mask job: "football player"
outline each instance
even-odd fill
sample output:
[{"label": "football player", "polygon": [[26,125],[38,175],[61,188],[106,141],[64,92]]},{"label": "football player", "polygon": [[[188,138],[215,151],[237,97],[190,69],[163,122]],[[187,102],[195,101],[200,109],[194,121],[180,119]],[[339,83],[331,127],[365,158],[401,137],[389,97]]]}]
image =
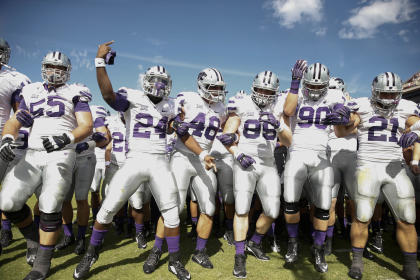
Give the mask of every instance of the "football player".
[{"label": "football player", "polygon": [[[19,97],[22,87],[30,82],[29,78],[18,72],[8,65],[10,57],[11,51],[9,44],[4,38],[0,38],[0,133],[1,133],[5,123],[9,118],[11,110],[12,108],[16,113],[19,103]],[[0,247],[7,247],[10,243],[13,237],[11,229],[11,222],[2,213],[1,218]],[[0,183],[3,179],[8,165],[8,162],[0,159]]]},{"label": "football player", "polygon": [[86,277],[90,268],[99,256],[99,248],[102,243],[108,227],[117,211],[123,206],[143,182],[149,182],[151,190],[162,213],[165,230],[165,237],[168,243],[169,259],[168,269],[180,279],[190,279],[190,275],[180,261],[179,244],[179,219],[177,203],[177,189],[166,158],[166,133],[168,121],[175,116],[174,103],[168,98],[171,88],[171,80],[165,68],[161,66],[155,66],[148,69],[143,80],[143,91],[126,88],[121,88],[115,93],[105,68],[105,60],[112,56],[110,45],[113,41],[99,45],[95,61],[98,84],[104,99],[113,109],[123,113],[127,123],[128,153],[124,165],[116,172],[111,181],[107,195],[99,211],[94,225],[88,250],[74,271],[73,278],[80,279]]},{"label": "football player", "polygon": [[[100,204],[100,188],[105,175],[105,148],[100,148],[96,147],[95,149],[96,163],[94,177],[92,184],[90,188],[91,194],[91,200],[92,220],[94,221],[96,220],[96,216],[99,210]],[[102,107],[106,112],[105,120],[110,116],[110,112],[106,109]],[[91,226],[93,228],[93,222]]]},{"label": "football player", "polygon": [[19,110],[5,123],[0,151],[0,155],[4,161],[11,161],[15,156],[12,147],[21,126],[31,127],[31,131],[28,141],[28,149],[23,158],[10,171],[5,177],[0,194],[0,207],[5,214],[19,229],[27,242],[27,247],[35,251],[38,246],[38,232],[34,227],[31,211],[26,202],[32,195],[37,187],[42,183],[42,187],[39,199],[40,221],[39,244],[32,270],[24,279],[45,279],[49,271],[54,246],[57,240],[61,223],[61,209],[63,200],[71,185],[72,173],[76,158],[75,143],[81,141],[91,133],[93,125],[92,117],[88,103],[92,99],[88,88],[79,84],[66,84],[70,77],[71,64],[69,58],[63,53],[59,51],[48,52],[42,61],[42,76],[44,83],[39,82],[28,85],[22,88]]},{"label": "football player", "polygon": [[[361,279],[363,271],[362,253],[368,239],[368,226],[378,199],[382,193],[395,218],[397,225],[396,237],[404,256],[403,275],[406,279],[420,279],[417,263],[417,237],[414,225],[416,217],[414,189],[410,179],[407,174],[407,168],[403,163],[401,147],[406,148],[415,144],[411,167],[414,172],[419,172],[418,160],[420,159],[419,144],[420,126],[419,109],[414,102],[401,99],[402,93],[402,82],[399,76],[392,72],[384,72],[375,77],[372,83],[372,95],[370,99],[366,98],[355,99],[353,104],[347,102],[347,106],[336,107],[333,113],[328,116],[329,122],[337,125],[335,129],[337,137],[343,137],[357,130],[359,149],[357,155],[356,180],[355,189],[351,193],[355,203],[355,219],[352,224],[351,231],[351,238],[353,257],[351,267],[348,274],[352,279]],[[410,132],[404,133],[404,128],[411,128]]]},{"label": "football player", "polygon": [[[288,248],[285,259],[287,263],[297,262],[298,256],[298,228],[300,219],[299,204],[305,181],[309,180],[308,196],[315,207],[313,221],[314,232],[313,237],[314,243],[312,249],[314,260],[315,269],[320,272],[327,272],[328,266],[325,260],[323,246],[325,240],[328,224],[334,175],[331,164],[327,156],[328,126],[323,123],[326,116],[337,103],[345,103],[342,94],[338,94],[333,90],[329,90],[328,86],[330,77],[328,68],[319,62],[306,67],[306,61],[298,61],[298,64],[305,64],[305,67],[298,67],[293,71],[291,87],[287,97],[284,109],[285,114],[290,117],[290,121],[293,134],[293,142],[289,150],[288,159],[285,166],[284,177],[285,218],[287,230],[289,235]],[[303,89],[299,90],[301,77]]]},{"label": "football player", "polygon": [[72,227],[73,214],[73,210],[71,202],[74,193],[76,199],[77,207],[77,218],[78,230],[75,250],[75,254],[80,255],[85,252],[85,235],[89,218],[89,207],[87,199],[89,191],[95,171],[96,159],[94,151],[96,147],[104,147],[109,143],[110,139],[109,132],[105,124],[106,111],[98,106],[90,106],[94,125],[94,133],[76,145],[76,161],[73,173],[72,185],[64,200],[62,209],[64,234],[62,239],[55,247],[56,250],[62,250],[73,244],[75,240]]},{"label": "football player", "polygon": [[[233,97],[229,100],[228,107],[229,116],[222,135],[218,138],[229,150],[233,157],[233,190],[235,201],[234,230],[234,236],[236,252],[233,275],[238,278],[246,278],[246,266],[245,247],[260,260],[266,261],[270,258],[263,253],[261,240],[279,214],[281,189],[280,180],[275,163],[274,154],[275,145],[279,136],[283,144],[290,145],[291,137],[291,131],[283,121],[282,117],[284,101],[278,94],[279,88],[279,80],[276,74],[270,71],[264,71],[257,74],[253,81],[250,95]],[[248,218],[254,191],[259,195],[263,210],[256,223],[256,230],[246,245],[246,238],[248,230]]]},{"label": "football player", "polygon": [[[327,148],[330,154],[329,156],[334,173],[334,185],[332,191],[332,197],[330,211],[330,217],[328,221],[328,225],[325,244],[325,255],[330,255],[332,251],[332,240],[334,232],[334,226],[336,219],[336,212],[335,212],[338,193],[341,186],[347,189],[347,187],[354,183],[355,170],[356,166],[357,139],[354,134],[343,138],[337,138],[334,131],[334,126],[329,126],[329,136]],[[329,81],[329,89],[335,90],[336,94],[343,95],[348,101],[350,97],[346,89],[344,81],[340,78],[335,77],[331,77]],[[349,187],[350,189],[354,189],[353,187]]]},{"label": "football player", "polygon": [[[217,186],[217,179],[213,170],[207,170],[203,163],[203,159],[208,156],[212,159],[211,165],[216,168],[213,162],[214,158],[209,156],[210,150],[217,133],[221,126],[225,122],[226,114],[226,110],[224,105],[225,91],[226,84],[220,72],[214,68],[205,68],[198,74],[197,81],[198,88],[197,92],[182,92],[177,95],[176,102],[176,108],[179,113],[178,117],[189,127],[188,132],[199,145],[199,151],[195,151],[186,146],[181,139],[182,135],[177,140],[175,144],[175,152],[172,156],[170,164],[178,189],[179,195],[178,207],[180,212],[183,210],[189,186],[191,181],[192,191],[199,205],[199,214],[196,231],[197,231],[197,238],[195,250],[192,260],[205,268],[214,268],[206,251],[206,245],[212,229],[213,217],[216,208],[215,201]],[[162,230],[158,223],[158,231]]]}]

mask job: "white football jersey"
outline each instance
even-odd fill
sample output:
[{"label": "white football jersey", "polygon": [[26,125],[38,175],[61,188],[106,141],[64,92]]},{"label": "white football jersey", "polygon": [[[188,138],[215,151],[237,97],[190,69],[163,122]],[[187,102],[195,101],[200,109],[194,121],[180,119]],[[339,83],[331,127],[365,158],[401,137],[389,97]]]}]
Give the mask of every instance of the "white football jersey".
[{"label": "white football jersey", "polygon": [[118,114],[108,117],[107,124],[108,122],[108,128],[110,132],[112,140],[111,162],[121,167],[126,158],[126,154],[128,151],[128,143],[126,137],[126,130],[127,132],[126,126],[122,121]]},{"label": "white football jersey", "polygon": [[[78,84],[66,84],[56,89],[48,90],[45,84],[38,82],[24,86],[22,89],[21,96],[22,98],[19,109],[28,109],[34,118],[34,122],[31,128],[28,145],[28,149],[41,150],[45,150],[42,143],[42,136],[57,136],[65,133],[69,133],[78,126],[75,114],[75,105],[73,101],[79,99],[88,103],[91,99],[91,95],[89,89],[85,86]],[[64,149],[74,149],[75,145],[67,145]]]},{"label": "white football jersey", "polygon": [[[91,105],[90,108],[92,115],[93,125],[93,129],[94,133],[96,131],[95,129],[99,127],[105,126],[105,120],[107,116],[107,113],[105,108],[101,106],[93,105]],[[79,154],[77,154],[77,157],[79,157],[94,154],[95,152],[95,147],[90,147],[90,148],[84,151],[83,151]],[[91,140],[91,135],[90,135],[80,142],[87,142]]]},{"label": "white football jersey", "polygon": [[127,136],[126,136],[130,153],[136,152],[140,153],[161,154],[165,154],[167,141],[166,139],[168,122],[175,117],[176,113],[173,99],[168,97],[164,98],[160,103],[154,105],[143,91],[132,89],[124,88],[119,88],[119,93],[126,96],[129,103],[129,107],[124,113],[127,130]]},{"label": "white football jersey", "polygon": [[328,125],[323,124],[326,115],[330,113],[333,106],[339,103],[343,104],[345,100],[341,91],[329,89],[326,95],[325,95],[316,101],[304,97],[301,91],[299,91],[298,102],[295,115],[290,118],[290,124],[293,135],[292,143],[289,149],[290,151],[299,150],[311,150],[324,152],[327,148],[330,130]]},{"label": "white football jersey", "polygon": [[0,136],[5,123],[9,119],[13,103],[17,101],[19,97],[22,87],[30,83],[29,78],[19,72],[7,69],[1,69],[0,72]]},{"label": "white football jersey", "polygon": [[[183,108],[185,113],[184,122],[189,123],[189,134],[194,137],[194,138],[203,150],[210,151],[214,140],[219,129],[226,120],[226,109],[224,104],[220,102],[216,103],[207,103],[197,92],[182,92],[177,95],[176,104],[177,112],[181,112],[181,108]],[[178,139],[175,145],[175,149],[188,153],[193,153],[182,143],[181,139]]]},{"label": "white football jersey", "polygon": [[377,162],[388,163],[394,161],[403,161],[402,149],[397,143],[400,138],[405,127],[406,120],[411,116],[419,116],[420,106],[411,101],[401,99],[398,105],[392,114],[386,117],[376,113],[374,108],[371,104],[370,98],[361,98],[350,101],[349,103],[359,116],[361,121],[358,127],[358,134],[359,148],[357,156],[359,162]]},{"label": "white football jersey", "polygon": [[242,152],[248,155],[260,158],[274,158],[274,151],[277,140],[277,132],[271,124],[259,122],[260,112],[271,112],[279,121],[282,114],[285,100],[283,96],[278,95],[275,102],[263,108],[258,107],[252,100],[251,95],[240,97],[236,96],[229,99],[228,108],[229,113],[234,113],[240,117],[240,125],[238,129],[240,136],[238,144],[238,149]]}]

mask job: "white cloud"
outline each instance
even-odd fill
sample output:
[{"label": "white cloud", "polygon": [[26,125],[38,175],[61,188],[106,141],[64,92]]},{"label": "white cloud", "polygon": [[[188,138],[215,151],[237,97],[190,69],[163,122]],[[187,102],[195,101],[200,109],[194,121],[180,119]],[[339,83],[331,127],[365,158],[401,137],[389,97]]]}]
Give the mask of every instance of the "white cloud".
[{"label": "white cloud", "polygon": [[138,64],[137,66],[139,70],[143,70],[144,68],[145,67],[141,64]]},{"label": "white cloud", "polygon": [[415,12],[419,8],[410,0],[372,0],[374,1],[363,2],[364,6],[351,10],[352,16],[342,23],[346,26],[339,31],[339,37],[345,39],[362,39],[375,37],[374,36],[379,27],[385,24],[396,24],[408,21],[413,18]]},{"label": "white cloud", "polygon": [[[35,50],[31,51],[22,47],[23,46],[17,45],[16,44],[15,48],[17,52],[18,55],[27,58],[34,58],[40,56],[41,54],[40,50]],[[14,50],[12,47],[12,55],[13,57],[13,52]]]},{"label": "white cloud", "polygon": [[315,34],[318,36],[325,36],[327,31],[327,28],[325,27],[321,27],[317,29],[315,29]]},{"label": "white cloud", "polygon": [[408,43],[410,40],[408,36],[409,31],[407,30],[400,30],[398,34],[402,39],[404,42]]},{"label": "white cloud", "polygon": [[322,19],[323,13],[323,0],[271,0],[267,2],[263,5],[267,8],[274,10],[273,16],[279,19],[279,23],[283,26],[290,29],[294,27],[295,24],[307,21],[319,23]]},{"label": "white cloud", "polygon": [[86,50],[78,51],[74,49],[70,52],[70,59],[72,63],[72,68],[75,69],[79,69],[84,68],[91,71],[95,68],[94,67],[91,56],[89,55],[88,54],[88,50]]}]

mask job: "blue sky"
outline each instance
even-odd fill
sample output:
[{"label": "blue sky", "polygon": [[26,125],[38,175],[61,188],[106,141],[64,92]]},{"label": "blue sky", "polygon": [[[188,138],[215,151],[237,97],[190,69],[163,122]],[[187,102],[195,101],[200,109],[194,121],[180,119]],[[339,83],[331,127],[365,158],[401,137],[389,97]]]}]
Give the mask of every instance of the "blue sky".
[{"label": "blue sky", "polygon": [[40,81],[41,59],[50,50],[60,50],[69,56],[73,66],[71,81],[86,84],[93,92],[95,104],[104,104],[97,85],[93,60],[99,43],[115,39],[113,47],[117,52],[116,65],[107,68],[115,90],[121,86],[137,88],[140,76],[150,65],[163,64],[173,77],[173,97],[179,91],[196,89],[196,78],[199,71],[206,67],[216,67],[221,71],[227,83],[228,96],[241,89],[249,91],[254,75],[260,71],[271,70],[279,75],[281,90],[289,87],[290,69],[298,58],[306,59],[309,63],[320,62],[328,66],[332,75],[342,77],[345,81],[351,94],[356,97],[370,95],[370,83],[377,74],[386,71],[396,72],[405,80],[420,69],[420,3],[415,0],[277,0],[255,1],[246,0],[180,1],[168,1],[92,0],[78,1],[40,0],[36,1],[2,0],[0,4],[0,36],[8,41],[12,49],[10,64],[33,81]]}]

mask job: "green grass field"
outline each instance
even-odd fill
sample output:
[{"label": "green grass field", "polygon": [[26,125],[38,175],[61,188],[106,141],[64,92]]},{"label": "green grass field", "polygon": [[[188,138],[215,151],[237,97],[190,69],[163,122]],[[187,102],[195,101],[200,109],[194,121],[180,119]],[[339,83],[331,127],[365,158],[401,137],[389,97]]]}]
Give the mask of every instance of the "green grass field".
[{"label": "green grass field", "polygon": [[[252,256],[248,255],[247,262],[248,279],[348,279],[347,274],[348,268],[351,262],[349,250],[350,246],[349,240],[335,239],[334,244],[334,253],[326,258],[330,267],[328,273],[322,274],[316,272],[311,261],[310,248],[308,243],[304,244],[300,251],[301,255],[298,263],[289,267],[285,267],[284,257],[287,241],[286,236],[282,236],[282,250],[281,254],[270,252],[271,261],[265,262],[259,261]],[[91,269],[90,279],[177,279],[167,269],[168,255],[166,251],[162,256],[159,267],[153,274],[147,275],[143,273],[142,266],[154,241],[149,242],[146,250],[140,250],[133,239],[125,239],[116,235],[111,229],[105,240],[105,244],[99,259]],[[235,279],[232,274],[235,250],[233,246],[229,246],[224,239],[211,238],[207,246],[209,254],[214,265],[214,269],[208,271],[190,260],[195,247],[191,240],[187,238],[185,227],[181,235],[182,260],[191,274],[192,279]],[[400,272],[402,268],[402,257],[397,246],[390,233],[385,233],[385,252],[382,256],[375,254],[375,260],[371,261],[365,259],[365,268],[364,279],[401,279]],[[3,249],[3,253],[0,257],[0,280],[6,280],[23,279],[30,270],[30,266],[26,264],[25,257],[26,245],[22,236],[17,229],[13,226],[14,242],[8,247]],[[56,252],[53,259],[49,279],[72,279],[72,273],[81,257],[74,254],[73,247],[60,252]],[[28,204],[32,207],[35,201],[32,197]],[[268,244],[266,244],[266,252],[270,251]],[[90,231],[88,231],[88,239],[90,236]]]}]

